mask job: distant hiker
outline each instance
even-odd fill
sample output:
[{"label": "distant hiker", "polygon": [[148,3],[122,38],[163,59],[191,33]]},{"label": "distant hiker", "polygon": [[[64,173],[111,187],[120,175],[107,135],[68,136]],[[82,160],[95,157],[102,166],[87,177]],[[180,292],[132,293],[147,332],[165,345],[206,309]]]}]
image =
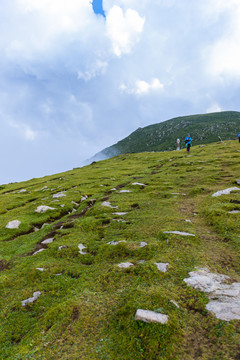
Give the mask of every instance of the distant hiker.
[{"label": "distant hiker", "polygon": [[189,153],[191,145],[192,140],[189,134],[188,135],[185,139],[185,145],[187,149],[188,154]]},{"label": "distant hiker", "polygon": [[175,150],[180,150],[180,139],[178,137],[177,142],[177,149]]},{"label": "distant hiker", "polygon": [[239,144],[240,142],[240,131],[238,134]]}]

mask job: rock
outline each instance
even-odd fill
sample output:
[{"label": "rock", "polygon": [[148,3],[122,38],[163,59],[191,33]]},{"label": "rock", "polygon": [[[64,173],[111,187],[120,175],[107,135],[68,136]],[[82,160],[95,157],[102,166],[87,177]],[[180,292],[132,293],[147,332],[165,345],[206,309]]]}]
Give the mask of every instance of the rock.
[{"label": "rock", "polygon": [[146,185],[142,183],[137,182],[133,182],[135,183],[132,183],[132,185],[137,186],[141,186],[145,187]]},{"label": "rock", "polygon": [[240,184],[240,179],[237,179],[236,182],[239,186]]},{"label": "rock", "polygon": [[185,232],[173,231],[164,231],[164,233],[169,234],[173,234],[185,236],[194,236],[196,235]]},{"label": "rock", "polygon": [[29,299],[24,300],[21,302],[23,307],[24,306],[27,304],[35,302],[41,294],[41,292],[39,291],[37,291],[33,293],[33,297],[31,298],[27,298]]},{"label": "rock", "polygon": [[219,319],[227,321],[233,320],[235,319],[240,320],[240,283],[227,284],[226,281],[231,279],[225,275],[212,273],[206,268],[201,268],[189,273],[190,277],[183,280],[188,284],[193,287],[206,293],[210,300],[206,307],[207,310],[215,313],[216,317]]},{"label": "rock", "polygon": [[63,246],[59,246],[58,250],[60,251],[62,249],[68,247],[65,245],[61,245]]},{"label": "rock", "polygon": [[122,216],[128,214],[128,212],[116,212],[112,214],[115,215]]},{"label": "rock", "polygon": [[46,191],[48,188],[48,186],[44,186],[44,187],[39,190]]},{"label": "rock", "polygon": [[38,270],[42,272],[44,271],[44,268],[35,268]]},{"label": "rock", "polygon": [[192,221],[188,219],[186,219],[185,222],[190,223],[192,223]]},{"label": "rock", "polygon": [[121,222],[127,222],[125,220],[121,219],[112,219],[112,221]]},{"label": "rock", "polygon": [[86,248],[83,244],[79,244],[78,247],[80,251],[79,252],[80,254],[85,255],[86,253],[82,251],[82,250]]},{"label": "rock", "polygon": [[23,193],[27,191],[26,189],[23,189],[17,192],[18,193]]},{"label": "rock", "polygon": [[132,191],[130,190],[120,190],[119,193],[130,193]]},{"label": "rock", "polygon": [[105,201],[103,202],[102,202],[101,206],[107,207],[114,208],[118,209],[118,206],[112,206],[110,202]]},{"label": "rock", "polygon": [[35,211],[35,212],[40,213],[44,213],[49,210],[54,210],[56,209],[48,206],[38,206],[36,210]]},{"label": "rock", "polygon": [[36,227],[34,227],[33,231],[34,229],[34,233],[35,232],[39,231],[40,229]]},{"label": "rock", "polygon": [[118,267],[121,268],[128,268],[132,266],[133,266],[135,265],[130,262],[125,262],[127,263],[122,263],[118,264]]},{"label": "rock", "polygon": [[47,250],[43,248],[33,253],[32,255],[35,255],[45,250]]},{"label": "rock", "polygon": [[64,197],[67,195],[62,192],[59,193],[55,194],[54,193],[53,198],[59,198]]},{"label": "rock", "polygon": [[9,222],[8,223],[6,226],[6,228],[11,229],[18,229],[21,223],[22,222],[18,220],[14,220]]},{"label": "rock", "polygon": [[138,309],[135,315],[135,319],[136,321],[140,320],[148,323],[152,323],[151,322],[164,324],[168,322],[168,316],[160,313],[153,312],[153,311]]},{"label": "rock", "polygon": [[115,188],[113,188],[109,190],[113,191],[116,191],[118,189]]},{"label": "rock", "polygon": [[48,223],[44,223],[41,228],[42,229],[46,226],[50,225]]},{"label": "rock", "polygon": [[49,238],[47,239],[42,241],[41,244],[48,244],[53,242],[54,240],[54,238]]},{"label": "rock", "polygon": [[159,271],[163,272],[167,272],[167,269],[169,265],[169,263],[154,263],[156,264]]},{"label": "rock", "polygon": [[145,242],[140,242],[140,246],[141,248],[146,246],[149,245]]},{"label": "rock", "polygon": [[174,300],[170,300],[170,302],[176,306],[177,308],[181,308],[180,307]]},{"label": "rock", "polygon": [[88,199],[88,196],[82,196],[81,198],[81,202],[86,201],[84,200]]},{"label": "rock", "polygon": [[124,240],[120,241],[111,241],[106,244],[112,245],[116,245],[122,242],[127,242]]},{"label": "rock", "polygon": [[212,194],[212,197],[216,197],[218,196],[230,194],[232,191],[239,191],[240,189],[237,187],[230,187],[232,188],[228,188],[224,190],[218,191],[216,193]]},{"label": "rock", "polygon": [[235,214],[240,213],[240,211],[238,210],[234,210],[227,212],[230,214]]},{"label": "rock", "polygon": [[79,206],[80,204],[73,201],[71,201],[72,204],[76,206]]}]

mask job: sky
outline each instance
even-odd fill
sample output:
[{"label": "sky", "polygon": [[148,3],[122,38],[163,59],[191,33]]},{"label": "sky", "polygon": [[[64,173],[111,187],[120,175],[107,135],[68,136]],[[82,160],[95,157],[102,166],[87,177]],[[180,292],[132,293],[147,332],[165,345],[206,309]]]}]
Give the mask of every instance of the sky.
[{"label": "sky", "polygon": [[179,116],[231,110],[240,111],[240,0],[102,0],[52,0],[1,0],[0,25],[0,147],[1,153],[0,184],[25,180],[70,170],[81,165],[98,152],[122,139],[138,128],[157,123]]}]

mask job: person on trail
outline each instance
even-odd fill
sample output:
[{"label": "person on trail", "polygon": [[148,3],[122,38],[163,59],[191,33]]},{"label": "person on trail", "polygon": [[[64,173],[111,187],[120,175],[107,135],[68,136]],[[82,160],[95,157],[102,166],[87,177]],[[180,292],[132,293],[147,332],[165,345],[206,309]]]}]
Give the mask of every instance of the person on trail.
[{"label": "person on trail", "polygon": [[238,134],[239,144],[240,142],[240,131]]},{"label": "person on trail", "polygon": [[190,151],[191,144],[192,140],[189,134],[188,135],[185,139],[185,145],[187,149],[188,154]]}]

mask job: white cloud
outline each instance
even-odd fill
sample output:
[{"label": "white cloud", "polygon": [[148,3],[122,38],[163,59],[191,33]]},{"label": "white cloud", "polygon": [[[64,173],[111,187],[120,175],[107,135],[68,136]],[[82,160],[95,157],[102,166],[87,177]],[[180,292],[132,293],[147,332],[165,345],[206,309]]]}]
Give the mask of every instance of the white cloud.
[{"label": "white cloud", "polygon": [[22,123],[17,123],[13,121],[9,121],[8,123],[10,127],[17,129],[20,135],[26,140],[30,141],[34,141],[38,135],[38,132],[32,129],[28,124]]},{"label": "white cloud", "polygon": [[207,108],[206,113],[219,112],[223,111],[222,110],[218,103],[214,102],[216,103],[213,103]]},{"label": "white cloud", "polygon": [[136,11],[131,9],[127,9],[124,16],[123,10],[120,7],[115,5],[111,8],[107,14],[106,18],[106,22],[107,32],[110,39],[112,43],[113,51],[116,56],[120,56],[124,54],[130,53],[135,43],[139,40],[139,36],[143,30],[145,19],[140,16]]},{"label": "white cloud", "polygon": [[143,80],[138,80],[136,81],[134,86],[133,87],[129,87],[124,84],[121,84],[120,86],[120,90],[129,94],[142,95],[148,94],[151,91],[156,91],[161,90],[165,87],[164,86],[157,78],[155,78],[150,82],[149,83]]}]

